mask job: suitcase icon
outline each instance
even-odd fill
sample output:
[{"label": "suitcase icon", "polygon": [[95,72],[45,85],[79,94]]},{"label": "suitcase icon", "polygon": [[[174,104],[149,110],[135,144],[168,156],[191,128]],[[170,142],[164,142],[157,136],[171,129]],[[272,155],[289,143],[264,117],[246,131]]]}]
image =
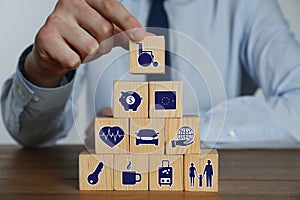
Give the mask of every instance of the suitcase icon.
[{"label": "suitcase icon", "polygon": [[[174,168],[170,167],[170,161],[168,160],[162,160],[162,165],[163,166],[159,167],[158,172],[158,180],[160,187],[163,185],[169,185],[171,188],[173,181],[173,169]],[[164,166],[164,163],[167,163],[167,166]]]}]

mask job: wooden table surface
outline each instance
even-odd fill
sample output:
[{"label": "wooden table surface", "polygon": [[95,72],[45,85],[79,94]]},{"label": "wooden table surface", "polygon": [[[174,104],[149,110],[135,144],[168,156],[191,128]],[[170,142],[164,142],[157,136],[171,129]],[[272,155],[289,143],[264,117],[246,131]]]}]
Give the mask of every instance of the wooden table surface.
[{"label": "wooden table surface", "polygon": [[127,191],[78,191],[78,154],[83,150],[83,146],[58,146],[46,149],[26,149],[16,146],[0,146],[0,200],[13,199],[37,199],[42,200],[46,199],[61,200],[66,199],[70,200],[77,199],[102,199],[106,200],[123,199],[137,199],[141,200],[152,199],[170,199],[174,200],[179,199],[203,199],[207,200],[214,199],[242,200],[251,199],[282,199],[286,200],[291,199],[300,200],[300,150],[225,150],[219,151],[220,162],[219,165],[219,193],[181,192],[159,192],[145,191],[141,192]]}]

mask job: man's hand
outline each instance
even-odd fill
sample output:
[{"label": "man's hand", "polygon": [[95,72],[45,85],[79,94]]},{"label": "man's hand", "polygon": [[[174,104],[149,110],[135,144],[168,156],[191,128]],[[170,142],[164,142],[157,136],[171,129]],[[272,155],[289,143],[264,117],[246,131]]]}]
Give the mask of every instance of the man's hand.
[{"label": "man's hand", "polygon": [[59,0],[54,10],[48,18],[44,26],[41,28],[36,36],[34,46],[32,52],[27,56],[25,64],[24,73],[25,77],[30,81],[35,84],[42,87],[57,87],[63,77],[68,71],[76,69],[80,64],[97,58],[111,51],[114,46],[118,45],[122,41],[106,40],[110,37],[122,31],[127,31],[126,35],[130,40],[139,41],[145,37],[145,32],[142,28],[141,24],[116,0]]},{"label": "man's hand", "polygon": [[99,117],[104,116],[108,117],[112,117],[113,116],[112,109],[109,107],[104,107],[104,109],[103,107],[97,115]]}]

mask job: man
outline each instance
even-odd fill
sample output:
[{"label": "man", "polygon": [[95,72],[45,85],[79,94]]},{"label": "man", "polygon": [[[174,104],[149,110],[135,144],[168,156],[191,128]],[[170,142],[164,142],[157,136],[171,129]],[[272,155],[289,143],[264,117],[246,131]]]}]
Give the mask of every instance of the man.
[{"label": "man", "polygon": [[[208,52],[217,65],[224,82],[227,99],[226,104],[210,105],[209,93],[206,89],[204,81],[189,77],[197,88],[196,95],[201,97],[200,105],[202,128],[201,136],[204,146],[215,146],[219,148],[255,148],[259,147],[272,148],[296,148],[300,146],[300,135],[298,131],[298,125],[300,113],[300,45],[289,31],[288,26],[281,13],[276,1],[270,0],[262,1],[256,0],[251,2],[230,0],[219,1],[166,0],[162,2],[168,16],[170,28],[188,35],[191,39],[202,45]],[[118,2],[114,0],[60,0],[44,25],[37,34],[33,48],[26,49],[20,59],[19,66],[15,75],[5,83],[2,95],[2,114],[7,128],[12,136],[24,146],[47,146],[55,144],[57,140],[66,135],[73,123],[72,100],[82,91],[74,87],[74,79],[84,82],[88,85],[89,92],[86,96],[96,104],[94,108],[96,113],[106,106],[110,106],[110,90],[103,87],[104,83],[100,80],[97,86],[97,77],[103,73],[104,54],[110,52],[113,46],[126,46],[125,38],[135,41],[141,41],[147,33],[139,28],[145,27],[152,1],[125,0]],[[264,92],[265,98],[251,96],[239,97],[241,79],[240,74],[242,65]],[[218,121],[220,117],[220,105],[227,106],[226,119],[222,131],[215,141],[206,141],[207,134],[206,130],[211,116]],[[74,103],[73,109],[79,118],[82,112],[76,112],[80,108],[86,112],[86,124],[92,121],[95,114],[86,109],[79,103]],[[107,74],[113,78],[122,76],[127,65],[123,64],[123,68],[107,69]],[[108,40],[108,42],[101,43],[120,31],[127,31],[126,36],[122,35],[120,40]],[[182,60],[172,57],[172,65],[179,66],[181,70],[187,71]],[[193,106],[186,108],[186,114],[195,109],[195,104],[185,103]],[[83,63],[89,63],[88,66],[78,67]],[[76,94],[71,97],[72,89]],[[185,97],[184,102],[188,102],[189,98]],[[171,45],[177,42],[170,41]],[[110,111],[106,109],[101,113]]]},{"label": "man", "polygon": [[212,187],[212,180],[213,172],[213,168],[211,164],[211,161],[209,160],[207,160],[207,165],[205,167],[203,174],[204,176],[206,173],[206,187]]}]

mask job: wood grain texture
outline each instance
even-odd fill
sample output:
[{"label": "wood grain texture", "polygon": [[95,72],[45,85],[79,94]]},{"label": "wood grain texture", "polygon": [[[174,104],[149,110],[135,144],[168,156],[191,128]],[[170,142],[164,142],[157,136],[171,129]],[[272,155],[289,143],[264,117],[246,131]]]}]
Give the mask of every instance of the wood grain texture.
[{"label": "wood grain texture", "polygon": [[[136,117],[147,118],[148,116],[148,82],[143,82],[123,81],[114,81],[113,98],[113,116],[117,118],[131,118]],[[142,99],[136,110],[130,109],[127,112],[124,108],[122,104],[119,100],[121,97],[126,97],[121,99],[125,102],[128,100],[126,96],[121,94],[123,93],[121,92],[131,92],[129,91],[136,92]],[[138,100],[133,98],[137,104]]]},{"label": "wood grain texture", "polygon": [[[144,40],[140,42],[142,44],[143,50],[144,51],[149,51],[144,53],[149,54],[151,50],[152,51],[153,57],[153,61],[152,63],[147,66],[141,66],[138,61],[139,53],[139,45],[135,42],[130,41],[129,45],[130,57],[130,73],[135,74],[165,74],[165,41],[164,36],[146,36]],[[159,66],[155,66],[154,67],[153,62],[157,62]]]},{"label": "wood grain texture", "polygon": [[[113,190],[113,155],[97,155],[93,153],[89,153],[88,151],[83,151],[79,156],[79,189],[82,190]],[[90,184],[88,181],[88,176],[94,172],[100,162],[101,162],[105,165],[104,166],[102,170],[98,176],[98,183],[94,184]]]},{"label": "wood grain texture", "polygon": [[[114,190],[148,190],[148,156],[146,155],[133,155],[135,154],[125,155],[126,154],[120,155],[121,154],[117,155],[114,155]],[[130,183],[130,177],[131,177],[134,177],[135,181]],[[128,181],[128,182],[123,183],[123,178]],[[125,179],[127,178],[124,176],[128,176],[129,178]]]},{"label": "wood grain texture", "polygon": [[300,157],[299,159],[300,150],[219,150],[219,193],[192,192],[174,191],[170,192],[166,191],[79,191],[78,178],[78,154],[85,148],[80,145],[58,145],[52,148],[34,149],[24,149],[19,146],[9,145],[0,146],[0,200],[47,200],[51,199],[60,200],[67,200],[71,199],[84,200],[97,200],[101,199],[120,200],[130,199],[135,200],[155,200],[160,199],[169,200],[193,200],[197,199],[218,200],[252,200],[256,199],[277,200],[299,200],[300,194]]},{"label": "wood grain texture", "polygon": [[[200,117],[196,116],[183,116],[183,118],[167,118],[166,121],[165,136],[166,134],[166,153],[169,154],[179,154],[196,153],[200,153]],[[192,144],[185,146],[176,145],[176,141],[181,139],[182,138],[178,138],[178,132],[181,127],[188,127],[192,129],[194,134],[194,137],[192,141]]]},{"label": "wood grain texture", "polygon": [[[182,104],[183,106],[182,97],[182,87],[183,89],[182,81],[159,81],[157,82],[149,82],[149,114],[150,118],[163,118],[161,117],[170,118],[181,118],[182,116]],[[173,92],[176,97],[176,109],[158,109],[156,108],[155,99],[156,92]],[[162,107],[158,104],[157,105],[158,107]]]},{"label": "wood grain texture", "polygon": [[[184,187],[185,191],[196,191],[213,192],[217,192],[218,190],[218,166],[219,162],[217,150],[203,149],[202,148],[201,153],[197,154],[185,154],[184,157]],[[205,170],[210,168],[211,165],[212,170],[212,174],[213,175],[209,176],[209,170]],[[194,175],[194,181],[192,181],[191,174],[192,172]],[[211,177],[211,184],[209,184],[209,180]],[[194,171],[193,169],[194,166]]]},{"label": "wood grain texture", "polygon": [[[102,117],[98,117],[96,118],[95,119],[95,150],[96,154],[111,154],[116,153],[120,154],[125,153],[129,153],[129,120],[126,118],[120,118]],[[121,142],[116,145],[112,147],[108,145],[100,138],[99,133],[102,128],[107,126],[112,127],[116,126],[121,128],[124,132],[124,137],[121,141]]]},{"label": "wood grain texture", "polygon": [[[131,118],[130,121],[130,151],[131,153],[140,154],[164,154],[164,144],[165,124],[165,119],[163,118]],[[140,139],[135,137],[137,137],[137,133],[141,130],[145,130],[146,129],[153,130],[157,133],[159,133],[158,136],[158,145],[152,144],[141,144],[137,145],[137,140],[139,140]]]},{"label": "wood grain texture", "polygon": [[[166,190],[167,191],[183,191],[183,156],[181,155],[149,155],[149,187],[150,191]],[[168,166],[172,168],[172,172],[169,177],[172,177],[171,182],[172,184],[168,185],[164,184],[160,185],[159,182],[160,177],[159,174],[159,168],[162,167],[168,167]],[[165,162],[162,161],[169,161],[169,165]]]}]

